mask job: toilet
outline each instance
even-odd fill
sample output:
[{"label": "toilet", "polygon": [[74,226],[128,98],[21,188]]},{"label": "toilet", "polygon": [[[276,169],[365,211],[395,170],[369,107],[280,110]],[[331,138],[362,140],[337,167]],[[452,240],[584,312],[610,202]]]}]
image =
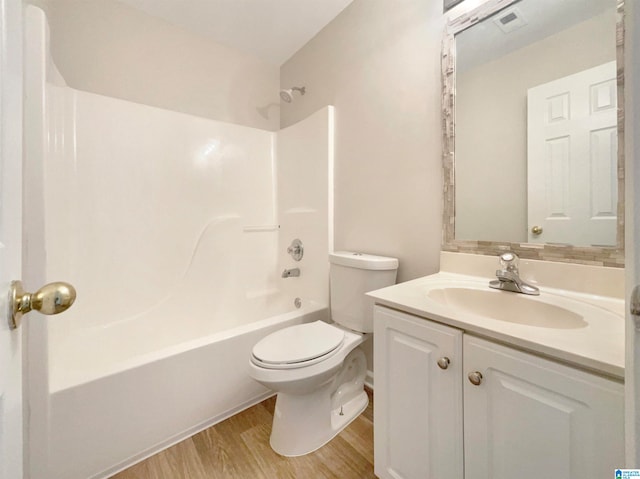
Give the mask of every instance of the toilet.
[{"label": "toilet", "polygon": [[333,323],[318,321],[291,326],[268,335],[254,346],[250,361],[250,376],[277,393],[270,444],[274,451],[283,456],[298,456],[310,453],[327,443],[362,412],[368,406],[368,397],[363,387],[367,369],[365,356],[360,346],[373,330],[373,300],[365,296],[366,292],[395,284],[398,265],[398,259],[351,252],[336,252],[329,255],[330,269],[331,319]]}]

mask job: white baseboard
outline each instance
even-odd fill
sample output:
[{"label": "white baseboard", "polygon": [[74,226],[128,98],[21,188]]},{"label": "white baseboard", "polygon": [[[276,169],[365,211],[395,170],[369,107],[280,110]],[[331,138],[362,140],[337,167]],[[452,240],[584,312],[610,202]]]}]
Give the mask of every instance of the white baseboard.
[{"label": "white baseboard", "polygon": [[374,380],[373,371],[367,369],[367,373],[365,379],[365,386],[366,386],[372,390],[374,389]]}]

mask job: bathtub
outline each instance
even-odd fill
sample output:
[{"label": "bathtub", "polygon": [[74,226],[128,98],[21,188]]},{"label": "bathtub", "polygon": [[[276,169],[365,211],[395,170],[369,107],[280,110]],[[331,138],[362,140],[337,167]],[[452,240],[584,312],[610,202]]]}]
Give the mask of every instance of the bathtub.
[{"label": "bathtub", "polygon": [[[267,305],[264,300],[249,306],[245,312],[265,317],[240,326],[227,327],[232,322],[221,318],[214,322],[201,312],[200,317],[186,322],[179,321],[190,308],[183,304],[162,305],[152,311],[103,327],[61,332],[57,339],[53,330],[49,356],[50,368],[47,455],[33,470],[33,477],[52,479],[95,479],[107,477],[270,396],[272,392],[251,379],[247,373],[250,352],[254,344],[264,336],[282,327],[328,318],[327,306],[304,300],[301,309],[294,309],[293,298],[275,298],[271,295]],[[288,312],[275,315],[274,310],[286,311],[288,307]]]}]

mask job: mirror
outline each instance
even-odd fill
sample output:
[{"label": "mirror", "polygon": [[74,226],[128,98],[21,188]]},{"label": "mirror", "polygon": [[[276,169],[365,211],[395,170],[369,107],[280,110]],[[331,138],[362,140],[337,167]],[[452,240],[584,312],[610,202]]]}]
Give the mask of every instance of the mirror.
[{"label": "mirror", "polygon": [[443,0],[443,9],[445,12],[450,9],[452,8],[459,3],[463,1],[464,0]]},{"label": "mirror", "polygon": [[443,106],[445,193],[444,250],[493,254],[511,248],[523,257],[619,266],[623,266],[623,176],[623,136],[622,0],[489,0],[477,9],[450,22],[443,50]]}]

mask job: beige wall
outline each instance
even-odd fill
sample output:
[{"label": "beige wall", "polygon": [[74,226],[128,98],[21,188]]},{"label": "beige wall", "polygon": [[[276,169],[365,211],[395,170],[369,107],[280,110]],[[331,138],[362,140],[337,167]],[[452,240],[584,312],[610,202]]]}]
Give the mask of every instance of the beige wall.
[{"label": "beige wall", "polygon": [[614,8],[606,13],[457,76],[456,103],[456,239],[526,242],[528,237],[527,210],[527,89],[608,62],[615,60],[616,13]]},{"label": "beige wall", "polygon": [[217,120],[276,131],[279,126],[279,67],[180,28],[112,0],[41,0],[36,3],[44,6],[50,23],[52,55],[56,64],[69,86],[82,90]]},{"label": "beige wall", "polygon": [[440,52],[443,29],[442,0],[356,0],[288,61],[281,68],[281,86],[306,85],[307,94],[282,107],[281,124],[286,127],[328,104],[336,106],[335,185],[335,248],[393,256],[400,259],[399,282],[436,272],[439,266],[442,199],[440,97]]}]

